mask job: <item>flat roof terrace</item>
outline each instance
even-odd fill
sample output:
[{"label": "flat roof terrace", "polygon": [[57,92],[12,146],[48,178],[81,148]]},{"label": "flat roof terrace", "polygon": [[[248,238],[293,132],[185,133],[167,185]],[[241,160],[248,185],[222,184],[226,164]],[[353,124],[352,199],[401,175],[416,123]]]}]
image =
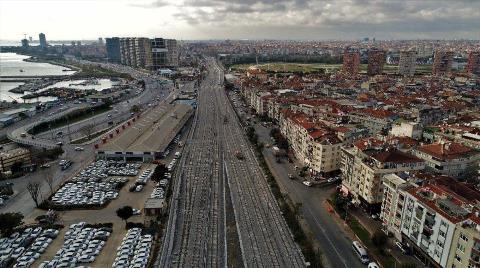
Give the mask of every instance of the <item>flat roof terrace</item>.
[{"label": "flat roof terrace", "polygon": [[108,140],[105,144],[101,144],[97,151],[112,152],[164,152],[171,142],[191,116],[193,113],[193,108],[189,105],[174,103],[165,103],[155,107],[147,113],[143,115],[130,126],[112,138]]}]

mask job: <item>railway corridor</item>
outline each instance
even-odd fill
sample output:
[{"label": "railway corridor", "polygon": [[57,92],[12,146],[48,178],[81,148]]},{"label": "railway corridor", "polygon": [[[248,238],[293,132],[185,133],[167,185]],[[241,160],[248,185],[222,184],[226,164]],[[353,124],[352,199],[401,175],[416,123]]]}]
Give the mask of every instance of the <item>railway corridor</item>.
[{"label": "railway corridor", "polygon": [[[252,150],[249,145],[223,88],[223,71],[212,58],[208,59],[209,72],[198,93],[198,108],[179,166],[174,175],[174,186],[168,224],[160,254],[155,266],[162,267],[227,267],[228,263],[226,220],[226,213],[234,213],[243,266],[248,267],[305,267],[303,257],[291,234]],[[231,199],[233,211],[226,211],[226,199]],[[226,196],[225,189],[228,185],[231,195]]]}]

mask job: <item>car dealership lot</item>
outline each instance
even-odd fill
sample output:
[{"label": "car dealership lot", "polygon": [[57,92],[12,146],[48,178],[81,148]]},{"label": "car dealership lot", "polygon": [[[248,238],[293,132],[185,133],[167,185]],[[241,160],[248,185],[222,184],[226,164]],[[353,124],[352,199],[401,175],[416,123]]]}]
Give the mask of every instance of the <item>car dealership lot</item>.
[{"label": "car dealership lot", "polygon": [[58,235],[59,231],[55,229],[45,229],[41,227],[34,227],[30,228],[27,228],[20,232],[14,232],[8,237],[0,239],[0,267],[7,267],[13,264],[13,267],[28,267],[38,259],[46,250]]},{"label": "car dealership lot", "polygon": [[[136,209],[142,210],[144,206],[145,201],[149,198],[152,191],[156,184],[149,179],[144,186],[144,190],[140,192],[129,192],[128,187],[123,187],[119,192],[118,198],[112,200],[104,207],[100,209],[80,209],[64,211],[59,212],[63,223],[67,227],[62,229],[59,235],[63,238],[70,224],[78,223],[80,219],[85,222],[90,224],[101,223],[113,223],[113,229],[110,236],[106,242],[103,249],[92,263],[80,264],[82,265],[94,268],[112,267],[116,255],[117,249],[120,245],[126,233],[125,226],[125,222],[116,215],[116,210],[126,205],[128,205]],[[36,261],[32,267],[37,267],[41,262],[53,259],[57,251],[63,246],[63,239],[56,239],[40,258]],[[127,221],[131,222],[144,223],[144,212],[139,215],[134,215]],[[155,165],[142,164],[137,174],[141,174],[148,169],[154,170]],[[129,181],[126,183],[135,183],[139,176],[126,177]],[[37,210],[37,216],[45,211]]]},{"label": "car dealership lot", "polygon": [[142,164],[136,163],[123,163],[112,161],[97,160],[93,162],[80,172],[65,183],[50,199],[50,203],[54,208],[61,209],[86,208],[91,208],[97,206],[104,206],[111,200],[118,198],[118,191],[129,181],[129,177],[134,177],[138,175]]},{"label": "car dealership lot", "polygon": [[128,268],[126,267],[142,268],[146,267],[150,256],[153,241],[153,237],[148,234],[142,234],[142,230],[139,228],[133,228],[128,230],[125,236],[122,240],[121,245],[117,249],[115,261],[112,266],[112,268]]},{"label": "car dealership lot", "polygon": [[102,250],[111,234],[112,229],[107,227],[90,227],[84,222],[78,222],[70,225],[64,236],[64,243],[57,251],[53,258],[42,262],[39,267],[43,268],[66,267],[70,267],[87,263],[92,263]]}]

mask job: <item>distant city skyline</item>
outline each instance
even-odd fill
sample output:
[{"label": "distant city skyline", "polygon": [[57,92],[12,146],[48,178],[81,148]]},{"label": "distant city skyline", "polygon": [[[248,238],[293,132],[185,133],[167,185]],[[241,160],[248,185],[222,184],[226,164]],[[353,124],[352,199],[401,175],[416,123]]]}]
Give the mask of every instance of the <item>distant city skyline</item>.
[{"label": "distant city skyline", "polygon": [[322,40],[353,40],[368,37],[381,40],[400,39],[480,39],[480,1],[465,0],[455,1],[442,0],[410,1],[348,0],[332,1],[302,0],[185,0],[178,1],[168,0],[62,0],[0,0],[0,40],[21,40],[25,35],[36,37],[41,32],[45,33],[48,40],[95,40],[99,37],[117,36],[121,37],[130,36],[162,37],[189,40],[212,39],[283,39]]}]

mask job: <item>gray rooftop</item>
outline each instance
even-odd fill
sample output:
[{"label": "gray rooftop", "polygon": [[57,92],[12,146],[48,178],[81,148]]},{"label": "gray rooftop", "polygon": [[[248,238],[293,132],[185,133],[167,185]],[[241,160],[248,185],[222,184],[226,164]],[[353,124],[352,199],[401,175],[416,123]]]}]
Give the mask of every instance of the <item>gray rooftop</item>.
[{"label": "gray rooftop", "polygon": [[100,146],[99,150],[105,151],[126,152],[163,152],[193,113],[193,109],[190,105],[180,104],[174,104],[165,103],[155,107],[147,113],[142,115],[138,120],[117,135],[112,139],[107,140],[107,143]]}]

